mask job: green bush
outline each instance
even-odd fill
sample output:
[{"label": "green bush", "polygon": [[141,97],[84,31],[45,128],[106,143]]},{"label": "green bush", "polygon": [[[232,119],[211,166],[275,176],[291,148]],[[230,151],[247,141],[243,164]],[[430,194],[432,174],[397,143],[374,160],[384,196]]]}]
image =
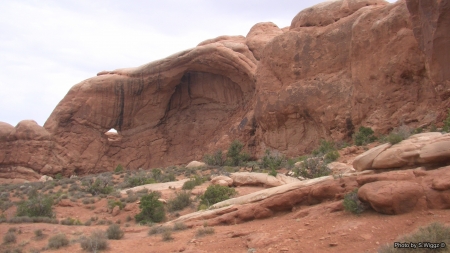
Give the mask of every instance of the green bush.
[{"label": "green bush", "polygon": [[134,187],[142,185],[151,184],[158,182],[152,177],[145,174],[145,173],[140,172],[138,173],[130,176],[126,178],[125,179],[126,187]]},{"label": "green bush", "polygon": [[439,243],[444,243],[447,245],[443,248],[437,248],[433,249],[428,247],[413,249],[413,250],[406,248],[403,249],[399,248],[394,248],[394,242],[383,246],[377,251],[380,253],[408,252],[415,252],[419,253],[432,252],[448,252],[448,248],[450,244],[450,227],[444,225],[440,223],[432,223],[425,227],[420,227],[415,233],[401,237],[396,240],[398,242],[412,242],[418,244],[419,242],[423,244],[425,242],[433,243],[437,243],[437,245],[442,245]]},{"label": "green bush", "polygon": [[443,131],[448,133],[450,130],[450,109],[448,109],[448,112],[447,117],[444,121]]},{"label": "green bush", "polygon": [[306,178],[311,179],[319,177],[326,176],[330,175],[332,171],[328,168],[326,162],[320,157],[313,156],[304,160],[302,164],[298,170],[298,175],[303,177]]},{"label": "green bush", "polygon": [[374,135],[374,131],[369,127],[367,127],[361,126],[358,131],[358,132],[353,135],[353,140],[355,144],[355,145],[360,146],[365,145],[369,143],[373,142],[377,139],[376,138]]},{"label": "green bush", "polygon": [[93,195],[94,196],[102,194],[110,194],[114,189],[113,187],[109,185],[112,181],[108,178],[103,177],[99,177],[95,179],[89,178],[83,181],[82,185],[84,186],[84,191],[89,193]]},{"label": "green bush", "polygon": [[262,168],[268,168],[272,170],[272,171],[275,170],[279,169],[282,165],[282,164],[285,159],[285,157],[277,154],[275,155],[268,149],[266,149],[264,157],[262,158],[261,165]]},{"label": "green bush", "polygon": [[118,224],[111,224],[106,231],[107,237],[109,239],[118,240],[122,238],[123,238],[124,234],[124,232],[123,232]]},{"label": "green bush", "polygon": [[210,185],[205,192],[200,198],[201,200],[199,205],[203,205],[210,206],[214,204],[228,199],[237,194],[234,188],[230,188],[226,186],[216,185]]},{"label": "green bush", "polygon": [[329,163],[337,160],[340,156],[338,152],[339,151],[331,151],[327,153],[326,153],[324,157],[324,161],[325,163]]},{"label": "green bush", "polygon": [[238,140],[234,140],[230,145],[227,155],[228,159],[227,164],[231,166],[238,166],[245,162],[249,159],[249,155],[246,153],[242,152],[243,148],[243,144]]},{"label": "green bush", "polygon": [[191,190],[195,188],[195,186],[201,185],[202,184],[206,181],[205,178],[198,176],[194,176],[194,177],[184,183],[182,187],[183,190]]},{"label": "green bush", "polygon": [[158,192],[152,192],[147,195],[141,197],[140,204],[139,206],[141,210],[141,212],[135,216],[136,223],[137,222],[144,222],[148,223],[155,222],[160,222],[164,220],[165,216],[165,212],[164,207],[162,202],[157,199],[161,196]]},{"label": "green bush", "polygon": [[331,141],[321,140],[318,148],[312,151],[312,154],[315,156],[323,156],[330,152],[338,150],[335,147],[334,142]]},{"label": "green bush", "polygon": [[172,212],[175,211],[181,210],[190,205],[192,202],[190,198],[190,192],[185,191],[177,193],[176,194],[175,198],[168,201],[167,205],[168,211]]},{"label": "green bush", "polygon": [[121,211],[125,206],[125,204],[120,201],[116,200],[108,200],[108,207],[109,209],[113,209],[116,205],[117,206],[120,208]]},{"label": "green bush", "polygon": [[45,195],[40,195],[36,193],[36,194],[31,195],[29,199],[21,202],[18,205],[17,209],[16,216],[41,217],[53,217],[52,204],[53,206],[53,199],[51,196]]},{"label": "green bush", "polygon": [[99,250],[103,250],[107,248],[108,246],[108,242],[104,231],[99,230],[95,230],[91,233],[90,237],[82,237],[80,241],[80,245],[83,250],[87,251],[96,252]]},{"label": "green bush", "polygon": [[116,174],[119,174],[123,172],[124,170],[122,165],[120,164],[118,164],[114,171]]},{"label": "green bush", "polygon": [[355,189],[355,190],[345,195],[344,198],[343,205],[345,210],[352,213],[356,214],[360,214],[361,213],[368,208],[367,207],[367,206],[359,200],[358,196],[357,195],[358,189]]},{"label": "green bush", "polygon": [[61,221],[61,224],[64,225],[69,225],[67,226],[76,225],[83,225],[83,224],[80,220],[69,217]]},{"label": "green bush", "polygon": [[206,164],[213,166],[223,166],[225,163],[225,161],[222,150],[218,150],[212,155],[207,154],[205,155],[203,160],[204,160]]},{"label": "green bush", "polygon": [[53,249],[58,249],[62,247],[66,246],[69,244],[69,240],[67,238],[64,234],[59,234],[54,236],[53,236],[49,239],[48,244],[48,248]]}]

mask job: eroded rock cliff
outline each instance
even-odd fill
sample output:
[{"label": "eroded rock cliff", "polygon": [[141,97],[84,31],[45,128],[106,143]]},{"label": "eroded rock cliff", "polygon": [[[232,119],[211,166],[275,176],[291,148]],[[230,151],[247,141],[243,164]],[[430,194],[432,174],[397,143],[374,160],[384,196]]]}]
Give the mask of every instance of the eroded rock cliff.
[{"label": "eroded rock cliff", "polygon": [[[100,72],[97,76],[75,85],[57,106],[43,127],[26,120],[15,127],[0,123],[0,168],[2,173],[21,167],[42,174],[82,174],[111,170],[120,163],[130,169],[145,168],[177,164],[201,159],[204,154],[225,149],[232,140],[241,139],[253,156],[258,157],[268,148],[275,149],[289,156],[298,155],[313,149],[321,139],[341,140],[350,138],[355,128],[361,125],[370,126],[378,132],[385,132],[401,124],[416,126],[441,122],[449,104],[450,75],[449,40],[450,23],[449,1],[402,0],[392,4],[379,0],[338,0],[317,5],[302,11],[293,19],[290,28],[282,29],[269,22],[256,24],[246,36],[223,36],[202,42],[196,47],[139,67]],[[117,134],[105,132],[113,128],[117,130]]]}]

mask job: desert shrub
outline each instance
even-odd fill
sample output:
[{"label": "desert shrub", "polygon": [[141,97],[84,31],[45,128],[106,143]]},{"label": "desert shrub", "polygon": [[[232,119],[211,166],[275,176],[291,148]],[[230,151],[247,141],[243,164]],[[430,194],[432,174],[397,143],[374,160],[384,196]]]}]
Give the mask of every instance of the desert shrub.
[{"label": "desert shrub", "polygon": [[[383,246],[377,251],[380,253],[408,252],[416,252],[420,253],[431,252],[448,252],[448,248],[450,243],[450,227],[444,225],[440,223],[434,222],[425,227],[420,227],[416,232],[409,235],[403,236],[396,240],[398,242],[412,242],[417,244],[422,243],[423,247],[425,242],[437,243],[434,245],[440,247],[433,249],[429,247],[419,248],[411,250],[410,248],[394,248],[394,242]],[[441,248],[441,243],[445,243],[445,247]]]},{"label": "desert shrub", "polygon": [[324,158],[312,156],[314,157],[307,158],[302,164],[296,173],[300,176],[311,179],[314,178],[330,175],[331,174],[331,170],[327,167],[326,162],[323,161],[323,159]]},{"label": "desert shrub", "polygon": [[137,173],[129,176],[125,178],[126,187],[134,187],[147,184],[151,184],[156,183],[156,180],[150,176],[143,172],[139,172]]},{"label": "desert shrub", "polygon": [[43,237],[43,233],[42,229],[36,229],[38,230],[34,230],[34,234],[36,238],[42,238]]},{"label": "desert shrub", "polygon": [[90,237],[82,237],[80,240],[80,245],[83,250],[87,251],[96,252],[99,250],[103,250],[107,248],[108,247],[108,243],[107,238],[104,231],[99,230],[95,230],[91,233]]},{"label": "desert shrub", "polygon": [[53,217],[52,204],[53,206],[53,197],[46,195],[41,195],[36,193],[31,195],[28,200],[23,201],[18,204],[17,209],[16,216],[40,217]]},{"label": "desert shrub", "polygon": [[324,159],[325,163],[329,163],[337,160],[340,156],[338,152],[336,151],[331,151],[329,152],[324,155]]},{"label": "desert shrub", "polygon": [[367,209],[367,205],[361,202],[358,197],[357,195],[358,189],[355,189],[355,190],[345,195],[344,198],[343,205],[345,210],[352,213],[356,214],[360,214],[361,213],[365,210]]},{"label": "desert shrub", "polygon": [[3,240],[3,241],[5,244],[14,243],[16,242],[16,236],[14,232],[8,232],[4,235]]},{"label": "desert shrub", "polygon": [[403,125],[395,129],[386,137],[386,141],[392,144],[393,145],[398,143],[406,139],[410,136],[412,131],[411,130],[409,127]]},{"label": "desert shrub", "polygon": [[47,217],[35,217],[21,216],[12,217],[12,218],[6,221],[9,223],[14,223],[12,224],[23,223],[41,223],[58,224],[59,222],[58,220],[53,218]]},{"label": "desert shrub", "polygon": [[164,220],[165,216],[165,212],[164,207],[162,202],[157,199],[161,196],[158,192],[152,192],[147,195],[141,197],[140,204],[139,206],[141,210],[141,212],[135,216],[136,223],[137,222],[160,222]]},{"label": "desert shrub", "polygon": [[275,153],[268,149],[266,149],[264,157],[262,158],[261,165],[262,168],[268,168],[272,170],[276,170],[280,168],[282,164],[285,159],[284,156],[280,156],[278,153],[274,154]]},{"label": "desert shrub", "polygon": [[444,121],[443,129],[442,129],[443,131],[448,133],[450,130],[450,109],[448,109],[448,112],[447,117]]},{"label": "desert shrub", "polygon": [[120,201],[116,200],[108,200],[108,207],[109,209],[113,209],[116,205],[117,206],[120,208],[121,211],[125,206],[125,204]]},{"label": "desert shrub", "polygon": [[123,232],[118,224],[111,224],[106,231],[107,237],[109,239],[117,240],[121,239],[124,235],[124,232]]},{"label": "desert shrub", "polygon": [[205,228],[201,228],[197,230],[196,235],[197,237],[201,237],[207,235],[214,234],[215,231],[214,228],[210,227],[203,227]]},{"label": "desert shrub", "polygon": [[164,232],[172,230],[171,229],[171,228],[163,226],[152,226],[149,231],[148,234],[150,235],[163,234]]},{"label": "desert shrub", "polygon": [[209,155],[211,154],[206,154],[203,159],[206,164],[213,166],[223,166],[225,163],[225,161],[222,150],[219,150],[214,153],[215,154]]},{"label": "desert shrub", "polygon": [[87,192],[93,195],[94,196],[102,194],[107,194],[111,193],[114,189],[110,184],[111,184],[111,179],[106,177],[105,177],[100,176],[95,179],[93,178],[88,178],[84,180],[83,179],[82,185],[84,186],[83,191]]},{"label": "desert shrub", "polygon": [[234,140],[230,145],[230,146],[228,150],[227,157],[228,157],[227,164],[231,166],[238,166],[249,159],[249,155],[247,153],[243,152],[242,153],[243,148],[243,144],[238,140]]},{"label": "desert shrub", "polygon": [[200,198],[200,205],[204,204],[205,205],[210,206],[216,203],[226,200],[230,198],[236,194],[236,192],[234,188],[230,188],[226,186],[216,185],[210,185],[205,192]]},{"label": "desert shrub", "polygon": [[114,173],[119,174],[123,172],[124,170],[122,165],[120,164],[118,164],[114,171]]},{"label": "desert shrub", "polygon": [[50,237],[50,238],[48,242],[48,248],[53,249],[58,249],[62,247],[66,246],[69,244],[69,240],[67,238],[64,234],[60,234]]},{"label": "desert shrub", "polygon": [[187,228],[187,227],[185,223],[180,222],[176,222],[173,227],[173,230],[177,231],[182,230],[188,229]]},{"label": "desert shrub", "polygon": [[276,177],[278,173],[274,168],[271,168],[271,171],[267,174],[274,177]]},{"label": "desert shrub", "polygon": [[374,135],[374,131],[369,127],[367,127],[361,126],[358,131],[358,132],[353,135],[353,140],[355,144],[356,145],[360,146],[365,145],[372,142],[376,140],[376,138]]},{"label": "desert shrub", "polygon": [[321,140],[319,146],[319,147],[312,151],[312,154],[316,156],[323,156],[328,153],[332,151],[335,151],[336,149],[333,142],[331,141]]},{"label": "desert shrub", "polygon": [[181,210],[190,205],[192,202],[190,198],[190,192],[184,191],[176,193],[176,197],[168,201],[167,205],[168,211],[172,212],[175,211]]},{"label": "desert shrub", "polygon": [[3,213],[4,212],[8,209],[13,206],[13,203],[11,201],[7,200],[0,200],[0,209]]},{"label": "desert shrub", "polygon": [[61,173],[58,173],[54,176],[55,180],[61,180],[63,177]]},{"label": "desert shrub", "polygon": [[162,235],[162,240],[165,241],[170,241],[174,239],[172,236],[172,232],[169,230],[167,230],[163,232]]},{"label": "desert shrub", "polygon": [[83,225],[83,224],[80,220],[69,217],[65,218],[67,219],[61,220],[60,224],[61,223],[63,225],[69,225],[67,226],[76,225]]},{"label": "desert shrub", "polygon": [[182,187],[183,190],[191,190],[197,186],[203,184],[205,182],[205,178],[198,176],[194,176],[194,177],[184,183]]}]

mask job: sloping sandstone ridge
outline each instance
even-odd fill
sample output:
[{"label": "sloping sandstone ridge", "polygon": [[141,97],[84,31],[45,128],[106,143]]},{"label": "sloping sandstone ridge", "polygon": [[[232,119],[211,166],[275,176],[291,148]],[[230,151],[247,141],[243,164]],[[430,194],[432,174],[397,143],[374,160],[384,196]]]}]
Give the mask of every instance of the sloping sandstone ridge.
[{"label": "sloping sandstone ridge", "polygon": [[[323,3],[301,11],[293,20],[290,27],[281,29],[272,23],[257,23],[246,36],[223,36],[202,42],[196,47],[138,67],[103,72],[74,86],[57,106],[43,127],[39,126],[33,121],[22,121],[16,127],[0,122],[0,169],[3,177],[37,178],[41,174],[82,174],[111,170],[120,163],[130,169],[146,168],[184,163],[220,149],[225,149],[232,140],[241,139],[253,156],[258,157],[269,147],[289,156],[311,151],[322,137],[336,141],[350,138],[355,128],[364,125],[384,133],[403,123],[414,127],[442,122],[450,102],[450,1],[404,0],[391,4],[381,0],[337,0]],[[117,130],[118,134],[104,133],[113,128]]]}]

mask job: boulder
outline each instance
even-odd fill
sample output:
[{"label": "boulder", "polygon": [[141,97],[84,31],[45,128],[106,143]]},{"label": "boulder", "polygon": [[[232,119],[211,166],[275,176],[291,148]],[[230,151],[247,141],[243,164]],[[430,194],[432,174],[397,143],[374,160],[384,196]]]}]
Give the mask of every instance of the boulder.
[{"label": "boulder", "polygon": [[233,181],[233,185],[238,186],[248,185],[249,186],[260,186],[273,187],[292,183],[300,181],[295,178],[291,177],[278,173],[276,177],[271,176],[266,173],[241,172],[236,173],[231,173],[230,177]]},{"label": "boulder", "polygon": [[411,212],[419,205],[424,204],[425,200],[425,194],[421,185],[415,182],[403,181],[378,181],[376,182],[368,183],[359,188],[358,193],[358,198],[365,202],[368,202],[375,211],[385,214],[401,214]]},{"label": "boulder", "polygon": [[230,179],[232,178],[226,176],[220,175],[221,176],[217,176],[211,179],[211,184],[216,185],[214,184],[218,184],[224,186],[232,186],[233,184],[233,179]]},{"label": "boulder", "polygon": [[186,168],[193,168],[204,167],[207,165],[204,162],[192,161],[186,165]]},{"label": "boulder", "polygon": [[332,162],[326,165],[332,172],[332,174],[343,174],[355,172],[355,169],[350,165],[344,163],[336,162]]},{"label": "boulder", "polygon": [[438,164],[444,162],[450,161],[450,134],[446,134],[444,135],[438,132],[428,132],[430,133],[425,133],[413,135],[397,144],[393,145],[387,143],[376,147],[365,152],[354,159],[353,166],[359,171],[371,169],[389,169],[398,168],[406,166],[417,166],[429,164]]},{"label": "boulder", "polygon": [[38,180],[41,182],[51,181],[54,179],[52,177],[45,175],[44,175]]}]

